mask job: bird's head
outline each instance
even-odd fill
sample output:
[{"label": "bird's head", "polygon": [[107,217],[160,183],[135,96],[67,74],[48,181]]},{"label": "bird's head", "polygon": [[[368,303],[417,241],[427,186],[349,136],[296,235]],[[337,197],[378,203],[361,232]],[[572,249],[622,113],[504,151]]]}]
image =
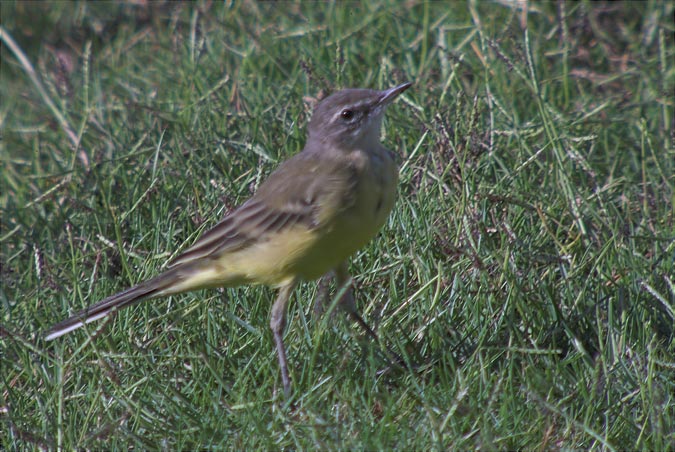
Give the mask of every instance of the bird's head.
[{"label": "bird's head", "polygon": [[408,82],[389,89],[380,91],[367,89],[344,89],[322,100],[314,110],[309,126],[309,141],[344,149],[362,148],[379,144],[380,131],[385,109],[395,98],[413,84]]}]

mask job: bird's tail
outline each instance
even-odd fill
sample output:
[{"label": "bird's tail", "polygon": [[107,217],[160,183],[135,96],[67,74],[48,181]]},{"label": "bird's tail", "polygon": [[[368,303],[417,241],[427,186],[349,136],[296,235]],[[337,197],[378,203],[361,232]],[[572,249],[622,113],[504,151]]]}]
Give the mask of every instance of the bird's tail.
[{"label": "bird's tail", "polygon": [[176,290],[184,276],[184,272],[178,267],[169,270],[151,279],[124,291],[111,296],[78,312],[69,318],[51,327],[45,334],[45,339],[49,341],[68,333],[84,325],[105,317],[113,311],[128,306],[145,299],[153,298],[183,291],[184,290]]}]

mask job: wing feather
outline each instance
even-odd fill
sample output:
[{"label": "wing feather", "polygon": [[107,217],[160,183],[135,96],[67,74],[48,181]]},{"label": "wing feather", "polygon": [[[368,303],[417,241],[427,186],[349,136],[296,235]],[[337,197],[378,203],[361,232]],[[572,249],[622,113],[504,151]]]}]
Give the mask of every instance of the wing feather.
[{"label": "wing feather", "polygon": [[[269,235],[297,225],[302,225],[310,229],[318,228],[327,223],[344,208],[349,208],[353,202],[351,196],[354,190],[355,179],[353,174],[341,174],[340,170],[345,165],[336,165],[335,171],[325,171],[326,160],[300,153],[280,166],[267,180],[253,197],[229,214],[168,265],[170,269],[199,259],[217,256],[243,249]],[[353,171],[347,166],[348,171]]]}]

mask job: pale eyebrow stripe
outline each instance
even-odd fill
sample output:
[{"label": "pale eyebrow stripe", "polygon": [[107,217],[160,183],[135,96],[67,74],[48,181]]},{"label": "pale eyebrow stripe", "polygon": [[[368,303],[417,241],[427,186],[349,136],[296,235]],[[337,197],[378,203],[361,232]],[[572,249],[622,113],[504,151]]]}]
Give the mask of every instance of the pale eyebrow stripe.
[{"label": "pale eyebrow stripe", "polygon": [[372,102],[368,101],[362,101],[355,104],[352,104],[341,109],[331,118],[331,120],[335,120],[345,109],[356,111],[360,111],[364,110],[364,107],[370,107]]}]

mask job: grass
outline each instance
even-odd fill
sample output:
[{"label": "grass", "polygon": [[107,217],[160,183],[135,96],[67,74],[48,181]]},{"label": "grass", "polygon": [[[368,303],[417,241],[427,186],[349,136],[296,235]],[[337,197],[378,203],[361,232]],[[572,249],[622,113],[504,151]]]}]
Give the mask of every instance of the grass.
[{"label": "grass", "polygon": [[[1,81],[1,353],[0,446],[4,449],[308,449],[625,449],[666,450],[675,448],[675,253],[673,89],[675,85],[673,2],[625,3],[533,3],[525,11],[508,2],[431,3],[382,1],[363,3],[120,4],[80,2],[41,3],[3,2]],[[294,387],[292,400],[284,401],[268,318],[274,291],[261,287],[205,291],[142,304],[120,312],[96,334],[99,324],[46,344],[39,335],[66,315],[161,271],[162,264],[249,195],[281,161],[302,149],[313,100],[340,87],[388,87],[409,79],[416,84],[388,111],[383,141],[400,156],[399,202],[386,227],[352,262],[359,307],[385,343],[406,357],[415,370],[389,368],[381,345],[369,342],[353,324],[310,318],[315,284],[302,285],[292,301],[286,338]],[[43,93],[28,74],[31,64]]]}]

